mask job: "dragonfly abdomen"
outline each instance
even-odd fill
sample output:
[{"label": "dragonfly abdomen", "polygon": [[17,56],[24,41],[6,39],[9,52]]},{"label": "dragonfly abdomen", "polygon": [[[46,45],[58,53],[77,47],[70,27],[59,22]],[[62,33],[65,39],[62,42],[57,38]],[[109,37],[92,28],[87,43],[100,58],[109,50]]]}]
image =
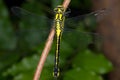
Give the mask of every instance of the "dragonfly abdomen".
[{"label": "dragonfly abdomen", "polygon": [[57,37],[56,47],[55,58],[55,60],[54,71],[53,75],[54,77],[58,77],[60,73],[59,65],[59,61],[60,51],[60,37],[62,36]]}]

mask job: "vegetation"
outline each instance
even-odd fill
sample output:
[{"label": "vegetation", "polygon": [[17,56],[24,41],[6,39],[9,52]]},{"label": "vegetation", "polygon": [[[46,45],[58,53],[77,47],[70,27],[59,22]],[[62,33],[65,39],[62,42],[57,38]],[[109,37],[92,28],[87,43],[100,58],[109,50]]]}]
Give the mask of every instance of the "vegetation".
[{"label": "vegetation", "polygon": [[[9,12],[8,12],[7,8],[3,2],[3,0],[1,0],[0,3],[0,13],[1,11],[0,18],[0,69],[0,80],[32,80],[34,75],[35,70],[37,66],[41,53],[44,47],[45,42],[49,33],[48,29],[49,29],[50,26],[45,23],[50,23],[46,20],[42,20],[44,19],[37,16],[33,15],[28,15],[24,16],[20,19],[13,16],[11,21],[9,16]],[[63,35],[62,39],[60,57],[60,72],[61,70],[60,76],[60,80],[102,80],[105,78],[101,76],[106,74],[112,70],[112,65],[110,61],[106,59],[102,52],[100,52],[100,45],[102,40],[100,40],[94,41],[94,39],[92,35],[88,34],[83,34],[78,31],[79,32],[72,31],[68,32],[66,31]],[[40,0],[42,1],[34,0],[29,0],[29,1],[22,4],[22,8],[23,8],[29,11],[38,15],[46,16],[50,18],[51,18],[53,8],[57,5],[62,3],[62,1],[60,0]],[[52,48],[45,63],[45,65],[40,80],[53,80],[53,75],[52,77],[54,61],[55,45],[55,40],[52,46],[52,47]],[[71,1],[70,6],[72,12],[70,16],[76,16],[76,13],[82,14],[87,13],[84,11],[90,12],[91,2],[88,0],[81,1],[79,0]],[[82,31],[94,31],[96,26],[95,20],[91,19],[86,19],[88,23],[87,25],[84,25],[84,22],[80,22],[79,25],[80,26]],[[87,30],[83,28],[88,25],[92,27],[91,28]],[[93,42],[100,43],[96,45],[93,45]],[[95,47],[98,47],[96,48],[91,48],[91,44]],[[45,27],[45,31],[41,29],[43,29],[44,29]],[[16,26],[17,23],[17,28]]]}]

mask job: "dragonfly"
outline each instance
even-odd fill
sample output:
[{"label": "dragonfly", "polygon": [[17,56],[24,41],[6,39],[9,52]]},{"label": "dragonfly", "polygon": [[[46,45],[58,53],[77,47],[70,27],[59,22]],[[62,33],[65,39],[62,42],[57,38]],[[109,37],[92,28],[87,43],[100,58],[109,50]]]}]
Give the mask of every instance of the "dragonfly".
[{"label": "dragonfly", "polygon": [[[54,77],[59,77],[60,73],[59,64],[60,48],[61,41],[62,35],[64,36],[63,32],[68,31],[68,33],[72,31],[71,35],[72,34],[80,35],[80,34],[76,32],[79,32],[80,30],[84,30],[80,27],[80,22],[83,21],[85,22],[83,23],[85,23],[87,27],[85,28],[89,28],[89,22],[89,18],[95,19],[95,21],[99,22],[102,18],[106,15],[107,11],[106,9],[102,9],[92,12],[88,14],[78,16],[70,18],[67,18],[66,15],[67,13],[62,5],[58,5],[54,10],[55,15],[53,19],[50,19],[44,15],[40,16],[40,15],[33,14],[30,12],[26,10],[19,7],[14,7],[12,8],[12,12],[17,16],[24,19],[22,20],[25,21],[26,21],[28,25],[27,25],[29,27],[24,27],[26,28],[25,33],[27,33],[27,29],[32,32],[32,31],[36,30],[36,34],[37,32],[41,31],[39,35],[39,33],[36,35],[35,33],[36,38],[38,38],[38,40],[39,41],[35,41],[35,42],[39,42],[35,44],[38,44],[40,42],[39,40],[44,38],[46,37],[44,36],[42,36],[44,33],[44,35],[50,32],[48,30],[52,29],[51,28],[51,26],[53,26],[52,28],[54,28],[56,36],[56,43],[55,58],[53,74]],[[88,34],[97,35],[99,34],[86,32],[83,31],[83,33]],[[24,25],[21,22],[21,26],[27,26],[24,24]],[[72,37],[67,40],[70,41],[69,39],[73,38],[75,38],[71,36],[68,37]],[[40,22],[40,24],[37,24],[37,22]],[[29,26],[35,26],[33,27],[35,28],[31,27]],[[43,37],[37,37],[39,36],[41,35],[41,36]],[[31,34],[31,36],[33,35],[35,34]],[[77,36],[78,40],[79,42],[79,39]],[[29,40],[27,37],[26,40],[27,38],[29,42]],[[86,17],[90,17],[88,18]],[[30,18],[31,17],[33,18]]]}]

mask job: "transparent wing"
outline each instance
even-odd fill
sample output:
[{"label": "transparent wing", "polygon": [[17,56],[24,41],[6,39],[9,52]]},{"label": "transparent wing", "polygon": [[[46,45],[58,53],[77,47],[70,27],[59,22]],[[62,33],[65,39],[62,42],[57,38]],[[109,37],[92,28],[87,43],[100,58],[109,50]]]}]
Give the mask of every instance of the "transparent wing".
[{"label": "transparent wing", "polygon": [[105,16],[106,15],[107,15],[109,11],[106,9],[102,9],[95,11],[88,14],[78,16],[66,19],[65,22],[65,26],[69,28],[69,27],[73,29],[75,28],[82,29],[83,27],[81,26],[84,26],[84,28],[90,28],[95,26],[96,22],[98,22],[104,18]]},{"label": "transparent wing", "polygon": [[[42,29],[47,29],[51,27],[53,20],[46,17],[46,15],[42,15],[40,16],[36,14],[34,14],[26,10],[19,7],[14,7],[10,10],[12,10],[13,14],[15,14],[20,20],[24,22],[28,25],[29,23],[29,28],[32,26],[34,26],[34,28],[38,28],[38,27]],[[49,25],[49,26],[48,27],[48,25]]]},{"label": "transparent wing", "polygon": [[63,41],[69,44],[73,49],[77,50],[78,47],[78,50],[84,50],[88,48],[89,47],[90,47],[90,49],[92,44],[92,48],[96,50],[100,50],[103,44],[104,37],[101,35],[97,33],[85,32],[81,31],[83,32],[79,31],[73,30],[75,31],[69,32],[64,32],[63,36],[62,37],[62,41]]},{"label": "transparent wing", "polygon": [[26,44],[30,46],[31,47],[33,47],[40,44],[41,43],[46,40],[50,30],[52,26],[52,21],[53,23],[52,19],[47,18],[45,15],[40,16],[32,13],[28,11],[18,7],[13,7],[12,10],[13,14],[18,17],[20,21],[18,22],[20,22],[19,25],[19,30],[18,34],[19,32],[19,37],[21,41],[21,42],[25,42],[24,45],[26,45]]},{"label": "transparent wing", "polygon": [[[82,49],[86,49],[84,48],[89,46],[87,45],[95,45],[100,48],[102,44],[103,40],[104,37],[101,35],[97,33],[93,33],[89,31],[95,31],[96,27],[96,23],[103,19],[105,16],[106,15],[108,14],[108,10],[104,9],[99,10],[94,12],[92,12],[88,14],[78,16],[66,19],[65,22],[65,27],[64,31],[66,31],[69,33],[65,33],[63,36],[64,40],[67,42],[69,42],[76,50],[75,46],[78,46]],[[72,30],[72,34],[71,32]]]}]

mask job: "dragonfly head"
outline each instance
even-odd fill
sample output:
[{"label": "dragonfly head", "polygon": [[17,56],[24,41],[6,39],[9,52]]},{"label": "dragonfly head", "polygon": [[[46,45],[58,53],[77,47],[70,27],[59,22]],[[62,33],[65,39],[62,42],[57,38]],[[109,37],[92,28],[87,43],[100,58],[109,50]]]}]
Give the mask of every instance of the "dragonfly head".
[{"label": "dragonfly head", "polygon": [[65,10],[63,6],[62,5],[58,5],[54,10],[55,13],[64,13]]}]

